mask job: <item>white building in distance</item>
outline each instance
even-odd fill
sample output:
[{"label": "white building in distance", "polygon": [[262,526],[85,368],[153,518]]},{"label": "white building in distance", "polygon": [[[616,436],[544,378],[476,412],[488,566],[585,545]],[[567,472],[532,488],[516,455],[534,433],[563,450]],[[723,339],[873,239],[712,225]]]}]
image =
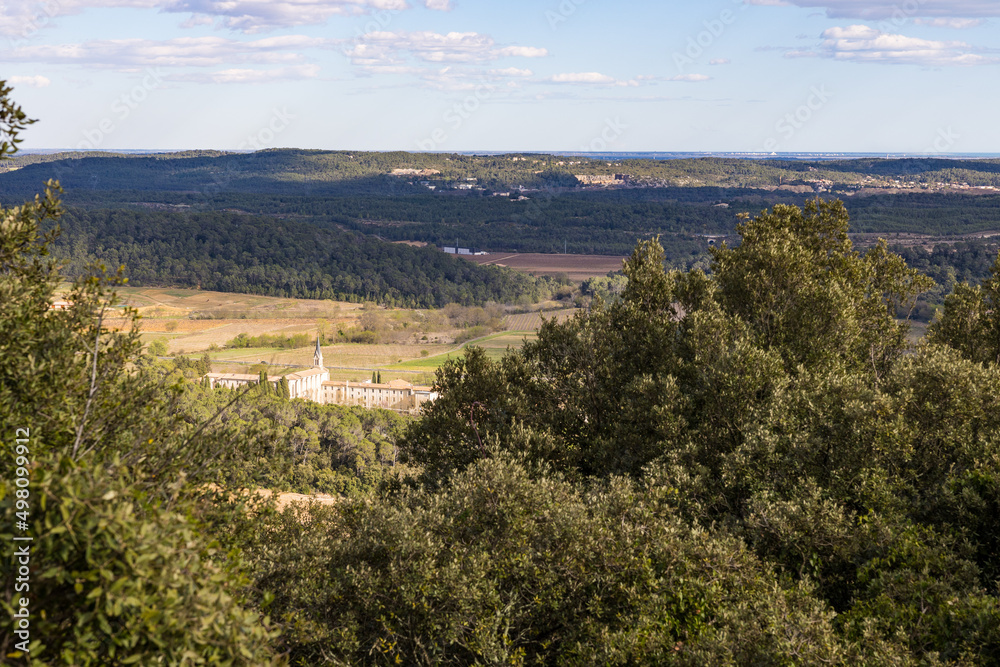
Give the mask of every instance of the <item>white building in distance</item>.
[{"label": "white building in distance", "polygon": [[[427,402],[435,400],[438,394],[431,387],[414,385],[399,378],[386,383],[336,381],[330,380],[329,371],[324,367],[322,351],[317,338],[314,356],[314,365],[312,369],[291,373],[284,376],[288,383],[290,397],[314,401],[322,404],[355,405],[370,408],[381,408],[407,412],[414,412]],[[235,389],[258,383],[259,375],[232,373],[207,373],[207,377],[212,388],[217,387]],[[281,377],[269,378],[270,384],[277,385]]]}]

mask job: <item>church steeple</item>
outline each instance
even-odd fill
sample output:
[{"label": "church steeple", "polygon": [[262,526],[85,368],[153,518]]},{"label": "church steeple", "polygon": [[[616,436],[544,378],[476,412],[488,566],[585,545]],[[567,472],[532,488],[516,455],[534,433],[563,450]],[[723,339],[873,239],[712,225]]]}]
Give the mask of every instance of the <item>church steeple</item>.
[{"label": "church steeple", "polygon": [[314,367],[320,369],[324,368],[322,351],[321,350],[319,336],[316,340],[316,345],[314,355]]}]

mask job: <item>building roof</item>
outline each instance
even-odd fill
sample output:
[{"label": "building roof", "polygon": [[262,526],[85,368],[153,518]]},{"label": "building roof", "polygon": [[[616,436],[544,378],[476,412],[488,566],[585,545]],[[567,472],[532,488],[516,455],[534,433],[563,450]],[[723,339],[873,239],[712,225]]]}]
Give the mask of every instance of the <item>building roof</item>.
[{"label": "building roof", "polygon": [[206,376],[215,379],[222,379],[238,381],[258,381],[261,377],[257,374],[224,373],[207,373]]},{"label": "building roof", "polygon": [[[207,377],[215,379],[225,379],[237,381],[259,381],[259,374],[225,373],[218,373],[212,372],[206,374]],[[322,369],[309,369],[285,375],[286,379],[300,379],[325,374],[329,371]],[[269,381],[279,381],[282,376],[269,376]]]},{"label": "building roof", "polygon": [[310,369],[288,374],[285,377],[289,379],[303,379],[307,377],[311,377],[317,375],[327,374],[328,370],[317,368]]}]

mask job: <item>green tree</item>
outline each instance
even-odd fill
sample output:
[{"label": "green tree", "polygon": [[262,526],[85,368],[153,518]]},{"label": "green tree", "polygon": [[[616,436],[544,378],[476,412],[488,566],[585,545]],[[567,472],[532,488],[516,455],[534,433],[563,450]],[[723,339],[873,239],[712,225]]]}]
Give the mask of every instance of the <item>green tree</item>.
[{"label": "green tree", "polygon": [[940,319],[932,324],[930,337],[931,341],[951,346],[960,352],[965,358],[982,363],[1000,364],[1000,254],[990,270],[990,277],[979,286],[962,283],[956,284],[953,293],[946,297],[944,310]]},{"label": "green tree", "polygon": [[163,356],[167,354],[167,344],[165,340],[161,339],[155,339],[148,344],[147,349],[150,355],[157,357]]},{"label": "green tree", "polygon": [[685,526],[670,510],[674,489],[645,487],[620,480],[584,492],[553,473],[530,472],[507,455],[474,463],[442,492],[410,491],[393,501],[359,501],[332,513],[319,508],[282,517],[249,516],[238,525],[258,582],[272,582],[270,611],[287,622],[283,646],[294,660],[308,665],[324,659],[344,664],[635,664],[782,664],[793,657],[807,664],[857,660],[890,665],[905,653],[879,640],[844,641],[837,636],[831,613],[811,595],[808,585],[776,586],[773,573],[731,536]]},{"label": "green tree", "polygon": [[742,241],[738,247],[712,249],[713,269],[719,289],[718,298],[723,307],[749,325],[765,349],[778,349],[789,366],[803,364],[808,368],[844,364],[851,369],[865,369],[878,380],[905,349],[906,324],[895,322],[896,308],[905,304],[913,305],[916,295],[933,287],[933,281],[907,266],[899,256],[888,252],[883,241],[862,256],[853,250],[848,235],[848,214],[841,201],[808,201],[803,209],[781,204],[737,226]]},{"label": "green tree", "polygon": [[[48,250],[58,231],[40,235],[41,224],[59,219],[58,184],[48,183],[45,194],[22,206],[0,209],[0,389],[0,422],[25,434],[22,467],[30,469],[29,487],[16,487],[10,474],[0,481],[1,536],[5,562],[11,562],[16,512],[28,512],[31,540],[31,645],[17,648],[10,623],[0,630],[0,653],[9,662],[30,656],[32,665],[170,664],[269,664],[271,632],[263,618],[242,606],[238,556],[220,553],[197,527],[193,517],[204,514],[198,501],[210,481],[229,485],[233,459],[243,457],[217,439],[201,436],[204,427],[188,424],[175,410],[184,385],[156,380],[145,373],[138,326],[115,332],[104,327],[105,314],[115,301],[112,287],[122,279],[99,271],[74,283],[67,295],[71,308],[49,311],[61,276]],[[0,81],[0,123],[9,140],[0,145],[0,154],[11,152],[26,121],[7,96],[11,90]],[[4,590],[14,591],[14,569],[4,569]],[[5,616],[12,617],[12,594],[0,600]]]}]

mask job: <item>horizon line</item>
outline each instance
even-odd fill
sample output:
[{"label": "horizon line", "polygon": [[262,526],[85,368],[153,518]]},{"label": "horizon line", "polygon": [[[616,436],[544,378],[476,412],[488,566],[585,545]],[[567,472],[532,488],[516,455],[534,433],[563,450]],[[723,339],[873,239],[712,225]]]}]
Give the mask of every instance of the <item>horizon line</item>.
[{"label": "horizon line", "polygon": [[401,153],[436,155],[542,155],[565,156],[708,156],[744,157],[756,159],[779,158],[785,156],[872,157],[887,159],[915,158],[930,159],[980,158],[984,159],[1000,158],[1000,152],[962,152],[858,151],[777,151],[773,152],[734,150],[637,150],[603,151],[541,150],[507,150],[485,149],[430,151],[390,149],[307,148],[287,146],[254,150],[209,148],[20,148],[14,155],[66,153],[108,153],[162,154],[201,151],[214,151],[232,154],[251,154],[259,152],[287,150],[300,151],[380,153]]}]

